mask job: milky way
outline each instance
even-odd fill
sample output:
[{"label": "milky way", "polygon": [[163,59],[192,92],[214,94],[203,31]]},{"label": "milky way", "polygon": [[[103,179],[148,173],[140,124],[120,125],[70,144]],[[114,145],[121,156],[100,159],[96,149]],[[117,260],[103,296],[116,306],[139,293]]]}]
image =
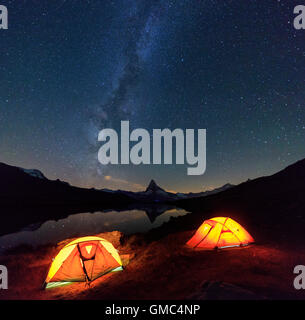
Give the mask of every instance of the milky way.
[{"label": "milky way", "polygon": [[[291,163],[304,157],[305,120],[305,79],[304,75],[305,55],[304,30],[293,29],[293,3],[281,0],[253,1],[232,0],[220,1],[142,1],[138,0],[86,1],[71,0],[11,1],[2,0],[1,4],[7,5],[9,12],[9,29],[0,31],[1,48],[0,53],[0,161],[28,168],[40,169],[51,179],[59,178],[80,186],[103,188],[142,189],[152,177],[165,188],[178,191],[196,191],[228,183],[236,183],[262,175],[273,173]],[[207,172],[201,177],[187,177],[185,166],[100,166],[96,156],[100,145],[97,139],[98,132],[107,127],[119,129],[120,120],[129,120],[132,128],[182,128],[207,129]]]}]

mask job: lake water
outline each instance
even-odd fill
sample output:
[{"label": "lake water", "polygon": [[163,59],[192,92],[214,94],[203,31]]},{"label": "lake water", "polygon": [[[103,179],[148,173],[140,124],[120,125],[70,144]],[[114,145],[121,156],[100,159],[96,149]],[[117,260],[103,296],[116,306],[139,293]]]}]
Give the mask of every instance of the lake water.
[{"label": "lake water", "polygon": [[51,220],[45,222],[38,226],[36,230],[26,230],[6,235],[0,237],[0,254],[9,249],[22,245],[30,245],[34,247],[49,244],[55,244],[68,238],[85,236],[97,234],[103,232],[120,231],[126,234],[131,234],[141,232],[145,232],[149,230],[160,226],[171,218],[188,214],[184,209],[174,208],[173,209],[162,211],[153,214],[149,211],[139,210],[130,210],[118,212],[117,211],[86,213],[73,214],[63,219],[57,221]]}]

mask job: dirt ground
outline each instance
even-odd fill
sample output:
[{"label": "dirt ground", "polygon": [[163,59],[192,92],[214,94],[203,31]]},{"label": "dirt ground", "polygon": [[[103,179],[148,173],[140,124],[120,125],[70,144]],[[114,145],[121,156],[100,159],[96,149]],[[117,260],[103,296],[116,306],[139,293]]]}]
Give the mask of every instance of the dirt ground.
[{"label": "dirt ground", "polygon": [[98,235],[112,242],[122,256],[125,267],[123,271],[107,275],[94,281],[89,288],[83,282],[43,291],[42,286],[52,260],[63,245],[41,247],[37,249],[27,248],[19,248],[0,258],[0,263],[7,266],[9,273],[9,290],[0,290],[0,299],[104,299],[236,299],[305,299],[304,290],[295,290],[293,286],[294,275],[293,270],[294,266],[305,262],[305,251],[301,248],[290,248],[276,241],[268,243],[252,245],[248,247],[213,251],[191,250],[184,245],[194,231],[183,232],[170,234],[155,241],[147,240],[144,235],[136,235],[125,237],[119,232],[113,232]]}]

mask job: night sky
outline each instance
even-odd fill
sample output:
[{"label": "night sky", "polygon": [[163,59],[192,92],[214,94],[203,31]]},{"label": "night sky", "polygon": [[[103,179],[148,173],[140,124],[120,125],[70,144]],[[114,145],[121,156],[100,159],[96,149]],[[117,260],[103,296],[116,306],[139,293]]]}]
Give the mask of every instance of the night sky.
[{"label": "night sky", "polygon": [[[305,121],[305,30],[295,30],[293,26],[293,9],[298,1],[276,0],[187,0],[183,1],[131,0],[98,1],[84,0],[22,0],[10,1],[0,0],[0,4],[7,5],[9,14],[9,30],[0,30],[0,161],[22,167],[39,169],[50,179],[59,178],[77,186],[137,190],[145,188],[151,178],[167,190],[180,191],[198,191],[273,173],[304,157]],[[186,165],[123,165],[101,166],[96,157],[101,143],[97,141],[98,132],[105,127],[119,129],[120,120],[129,120],[131,128],[144,128],[150,131],[154,128],[207,128],[207,170],[203,176],[186,176]]]}]

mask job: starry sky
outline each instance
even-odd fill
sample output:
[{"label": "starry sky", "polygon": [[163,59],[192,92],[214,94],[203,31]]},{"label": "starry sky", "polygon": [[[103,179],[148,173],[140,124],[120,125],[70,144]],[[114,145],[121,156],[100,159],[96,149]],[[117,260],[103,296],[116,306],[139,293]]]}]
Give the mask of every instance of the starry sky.
[{"label": "starry sky", "polygon": [[[0,30],[0,161],[22,167],[39,169],[50,179],[60,178],[76,186],[136,190],[143,190],[152,178],[164,188],[175,192],[200,191],[273,173],[304,157],[305,125],[305,30],[294,30],[293,23],[296,1],[272,0],[176,0],[93,0],[0,0],[1,4],[6,5],[9,13],[9,30]],[[186,176],[186,165],[100,165],[96,156],[102,143],[97,141],[98,132],[106,127],[119,130],[120,120],[129,120],[131,129],[144,128],[150,131],[154,128],[207,128],[207,170],[203,176]]]}]

